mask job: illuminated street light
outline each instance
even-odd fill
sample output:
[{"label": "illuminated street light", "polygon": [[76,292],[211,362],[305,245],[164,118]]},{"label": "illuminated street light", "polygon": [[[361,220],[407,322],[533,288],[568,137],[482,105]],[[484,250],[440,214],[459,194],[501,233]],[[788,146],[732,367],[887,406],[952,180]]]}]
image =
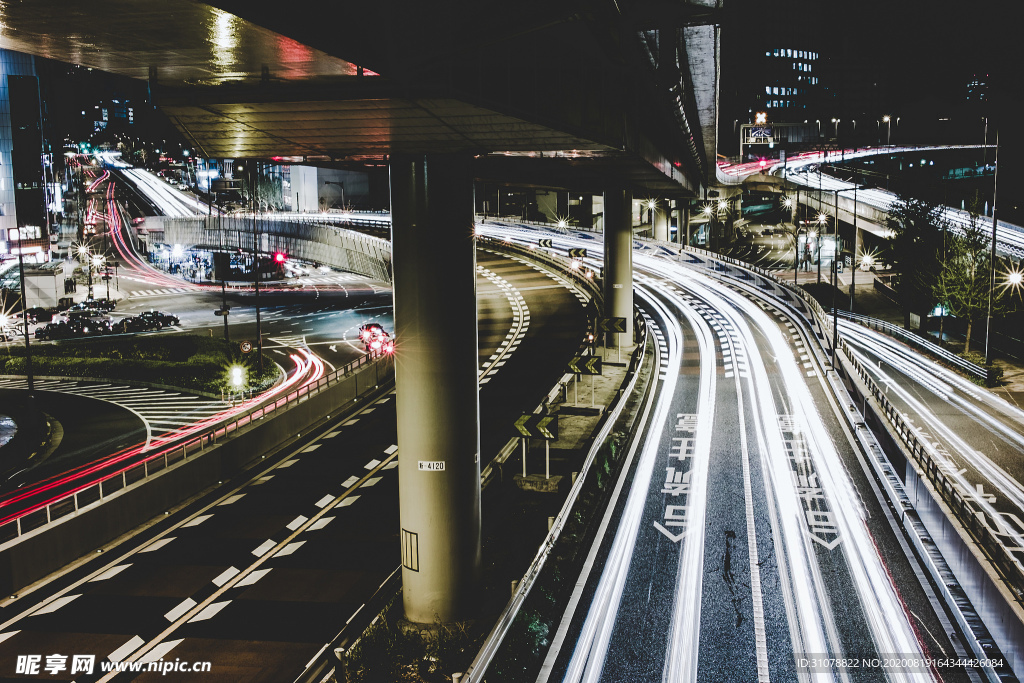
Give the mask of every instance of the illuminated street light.
[{"label": "illuminated street light", "polygon": [[787,209],[791,209],[793,206],[793,198],[788,196],[783,199],[783,204]]},{"label": "illuminated street light", "polygon": [[[816,248],[818,272],[817,281],[820,286],[821,280],[821,241],[820,239],[816,241]],[[821,228],[821,234],[824,235],[824,227],[826,224],[828,219],[828,215],[821,211],[817,216],[817,222]]]},{"label": "illuminated street light", "polygon": [[1020,264],[1016,264],[1002,274],[1002,281],[999,286],[1004,292],[1011,291],[1017,292],[1021,290],[1022,285],[1024,285],[1024,270],[1022,270]]}]

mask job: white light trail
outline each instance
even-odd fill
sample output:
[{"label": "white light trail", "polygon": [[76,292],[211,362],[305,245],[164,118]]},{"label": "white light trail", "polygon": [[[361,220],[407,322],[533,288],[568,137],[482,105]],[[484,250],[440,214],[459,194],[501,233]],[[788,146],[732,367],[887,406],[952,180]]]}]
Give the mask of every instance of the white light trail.
[{"label": "white light trail", "polygon": [[[635,477],[624,507],[613,542],[594,596],[563,681],[578,683],[596,683],[601,675],[633,553],[663,432],[667,422],[678,373],[668,373],[661,391],[641,457],[637,464]],[[677,323],[665,330],[669,343],[669,367],[679,367],[681,359],[682,332]],[[673,320],[664,307],[652,299],[651,304],[662,311],[666,321]]]}]

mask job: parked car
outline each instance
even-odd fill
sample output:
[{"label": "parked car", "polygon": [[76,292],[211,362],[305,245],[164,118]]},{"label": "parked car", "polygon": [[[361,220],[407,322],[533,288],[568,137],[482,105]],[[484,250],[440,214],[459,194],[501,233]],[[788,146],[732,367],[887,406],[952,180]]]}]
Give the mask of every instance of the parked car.
[{"label": "parked car", "polygon": [[108,334],[113,331],[109,320],[97,320],[85,318],[81,318],[68,323],[68,328],[70,332],[70,336],[86,336]]},{"label": "parked car", "polygon": [[179,324],[179,318],[171,314],[167,314],[157,311],[145,311],[135,316],[151,324],[158,329],[166,326]]},{"label": "parked car", "polygon": [[46,322],[50,322],[53,317],[53,313],[51,309],[40,307],[31,307],[24,312],[25,317],[29,323]]},{"label": "parked car", "polygon": [[45,340],[65,339],[72,336],[72,330],[65,321],[48,323],[43,326],[38,328],[35,332],[36,339]]},{"label": "parked car", "polygon": [[84,308],[92,308],[105,311],[110,311],[116,309],[116,300],[106,299],[87,299],[81,303]]},{"label": "parked car", "polygon": [[94,309],[87,309],[83,310],[72,310],[67,313],[68,324],[79,323],[96,327],[106,326],[109,330],[112,321],[111,317],[104,312]]},{"label": "parked car", "polygon": [[138,316],[128,316],[114,322],[112,326],[113,331],[119,333],[127,333],[145,331],[158,328],[155,320]]}]

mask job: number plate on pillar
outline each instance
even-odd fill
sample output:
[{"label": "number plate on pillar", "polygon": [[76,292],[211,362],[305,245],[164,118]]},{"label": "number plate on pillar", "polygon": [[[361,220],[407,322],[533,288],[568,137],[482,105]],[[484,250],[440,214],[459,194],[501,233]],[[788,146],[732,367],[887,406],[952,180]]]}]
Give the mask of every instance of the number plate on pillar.
[{"label": "number plate on pillar", "polygon": [[418,469],[421,471],[445,471],[445,461],[418,461]]}]

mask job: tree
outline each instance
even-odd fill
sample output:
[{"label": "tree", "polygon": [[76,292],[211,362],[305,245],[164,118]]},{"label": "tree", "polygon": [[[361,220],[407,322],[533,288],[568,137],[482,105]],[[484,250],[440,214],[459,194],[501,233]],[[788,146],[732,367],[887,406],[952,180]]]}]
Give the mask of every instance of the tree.
[{"label": "tree", "polygon": [[942,215],[942,207],[930,201],[900,196],[889,208],[885,226],[892,232],[888,242],[890,260],[898,274],[895,285],[904,314],[904,326],[910,329],[910,314],[915,313],[920,316],[922,329],[928,313],[935,303],[935,291],[942,263],[943,237],[948,228],[947,222]]},{"label": "tree", "polygon": [[[964,355],[969,355],[974,324],[984,319],[989,311],[991,257],[990,248],[990,235],[980,223],[976,202],[971,202],[968,225],[963,231],[951,232],[947,239],[947,256],[943,264],[933,292],[948,308],[952,314],[966,323]],[[1000,315],[1006,311],[1007,288],[992,290],[992,315]]]}]

